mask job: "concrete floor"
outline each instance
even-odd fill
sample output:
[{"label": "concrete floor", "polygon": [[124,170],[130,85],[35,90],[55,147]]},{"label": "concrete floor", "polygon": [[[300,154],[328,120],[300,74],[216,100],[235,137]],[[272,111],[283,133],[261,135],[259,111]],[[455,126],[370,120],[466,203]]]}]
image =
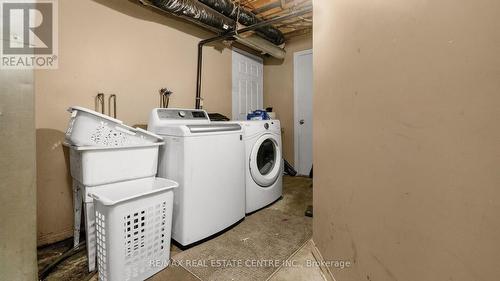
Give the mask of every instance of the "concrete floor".
[{"label": "concrete floor", "polygon": [[[304,216],[304,212],[307,206],[312,204],[312,180],[308,178],[285,176],[283,184],[283,198],[265,209],[277,210],[290,215],[299,216]],[[292,280],[298,281],[303,280],[320,281],[326,278],[325,274],[320,268],[316,267],[307,266],[307,261],[315,260],[314,251],[314,242],[308,241],[296,252],[288,259],[293,262],[293,266],[283,267],[279,269],[267,279],[271,281]],[[50,274],[46,280],[97,280],[97,275],[91,276],[87,271],[86,251],[82,251],[67,259],[57,266]],[[38,253],[39,263],[39,270],[54,260],[64,252],[72,247],[72,240],[67,240],[39,249]],[[182,267],[181,266],[169,266],[148,280],[201,280]],[[171,256],[174,256],[182,250],[172,245]],[[241,224],[245,223],[244,219]]]}]

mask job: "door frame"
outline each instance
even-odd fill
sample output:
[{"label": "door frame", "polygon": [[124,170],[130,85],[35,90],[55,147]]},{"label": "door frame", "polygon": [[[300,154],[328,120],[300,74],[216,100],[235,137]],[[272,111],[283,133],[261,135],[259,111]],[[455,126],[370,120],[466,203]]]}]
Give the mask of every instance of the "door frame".
[{"label": "door frame", "polygon": [[293,77],[293,84],[294,90],[293,88],[294,96],[293,102],[294,110],[294,127],[293,125],[294,131],[294,166],[297,167],[299,161],[298,157],[299,153],[298,134],[298,121],[299,123],[298,117],[297,102],[298,104],[297,98],[298,100],[297,85],[298,81],[297,76],[297,72],[296,70],[298,57],[302,55],[313,54],[312,49],[308,49],[302,51],[294,52],[294,63],[293,68],[294,72]]}]

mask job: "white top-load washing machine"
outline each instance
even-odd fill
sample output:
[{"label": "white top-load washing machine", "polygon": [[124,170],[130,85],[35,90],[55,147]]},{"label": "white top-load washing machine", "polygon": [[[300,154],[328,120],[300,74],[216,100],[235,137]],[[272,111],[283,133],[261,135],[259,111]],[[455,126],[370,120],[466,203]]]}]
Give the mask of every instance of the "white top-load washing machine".
[{"label": "white top-load washing machine", "polygon": [[201,240],[219,232],[241,220],[245,215],[245,187],[244,183],[245,169],[243,157],[244,153],[244,147],[241,124],[232,124],[210,123],[208,114],[202,110],[159,108],[152,111],[149,119],[148,130],[156,133],[164,138],[165,145],[160,150],[158,176],[174,180],[179,183],[179,187],[174,192],[174,200],[172,238],[183,246],[188,245]]},{"label": "white top-load washing machine", "polygon": [[238,121],[242,126],[244,130],[245,153],[246,195],[246,213],[251,213],[268,205],[279,199],[282,195],[282,185],[283,165],[282,154],[281,129],[279,120],[264,120],[260,121],[255,120],[251,121]]}]

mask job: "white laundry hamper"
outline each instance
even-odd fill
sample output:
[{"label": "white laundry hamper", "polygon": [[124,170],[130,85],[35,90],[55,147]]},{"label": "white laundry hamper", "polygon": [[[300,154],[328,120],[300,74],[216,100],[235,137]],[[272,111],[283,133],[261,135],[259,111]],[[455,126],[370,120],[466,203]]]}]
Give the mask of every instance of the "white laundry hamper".
[{"label": "white laundry hamper", "polygon": [[110,147],[149,144],[163,140],[161,137],[145,130],[138,128],[133,128],[122,123],[122,121],[83,107],[74,106],[67,109],[72,114],[65,135],[67,141],[77,146],[112,146]]},{"label": "white laundry hamper", "polygon": [[148,144],[130,146],[114,147],[82,146],[77,146],[66,144],[70,151],[70,171],[73,178],[85,186],[94,186],[133,179],[148,177],[156,175],[158,159],[159,147],[165,143],[157,142]]},{"label": "white laundry hamper", "polygon": [[144,280],[165,268],[168,264],[170,257],[170,247],[173,201],[173,189],[178,187],[178,183],[167,179],[151,177],[142,179],[110,184],[94,191],[89,195],[94,199],[97,243],[97,253],[99,280],[106,281]]},{"label": "white laundry hamper", "polygon": [[157,170],[157,166],[159,147],[164,143],[160,142],[141,145],[114,147],[84,146],[80,147],[64,143],[69,148],[70,162],[70,170],[73,178],[74,236],[74,246],[78,245],[80,238],[81,215],[83,209],[85,216],[85,229],[87,244],[88,267],[89,271],[94,271],[96,263],[96,246],[94,205],[93,200],[89,195],[92,191],[100,189],[111,183],[156,176]]}]

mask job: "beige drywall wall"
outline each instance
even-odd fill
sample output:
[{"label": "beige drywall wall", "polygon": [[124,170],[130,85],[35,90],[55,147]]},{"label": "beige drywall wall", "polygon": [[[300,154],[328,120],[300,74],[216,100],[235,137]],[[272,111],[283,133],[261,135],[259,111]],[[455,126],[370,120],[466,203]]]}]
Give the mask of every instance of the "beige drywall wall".
[{"label": "beige drywall wall", "polygon": [[333,271],[337,281],[353,280],[404,280],[408,281],[443,280],[498,280],[500,253],[500,144],[500,32],[500,2],[493,0],[468,1],[464,0],[419,1],[316,0],[314,8],[314,159],[315,163],[314,194],[314,240],[327,260],[346,259],[354,263],[353,268]]},{"label": "beige drywall wall", "polygon": [[0,72],[0,205],[0,280],[35,280],[37,275],[36,252],[36,201],[35,178],[35,130],[34,109],[33,70],[1,70]]},{"label": "beige drywall wall", "polygon": [[266,58],[264,62],[264,86],[263,84],[264,107],[273,107],[273,111],[277,112],[277,118],[280,120],[283,133],[282,136],[284,158],[291,163],[294,163],[294,79],[294,53],[312,48],[312,34],[293,38],[286,43],[286,55],[284,59],[280,60],[272,58]]},{"label": "beige drywall wall", "polygon": [[[194,107],[197,55],[197,43],[203,38],[214,36],[193,25],[148,9],[132,1],[104,1],[76,0],[70,1],[59,1],[59,69],[36,71],[36,100],[37,154],[38,174],[38,244],[45,244],[72,236],[72,202],[71,179],[68,173],[68,156],[62,145],[69,115],[66,110],[69,106],[76,105],[94,108],[94,97],[99,92],[105,93],[107,98],[109,94],[117,94],[117,117],[129,125],[146,124],[151,109],[159,105],[158,89],[167,87],[174,92],[170,102],[171,107]],[[211,112],[217,112],[231,116],[231,52],[227,48],[221,51],[207,45],[204,50],[203,87],[204,108]]]}]

